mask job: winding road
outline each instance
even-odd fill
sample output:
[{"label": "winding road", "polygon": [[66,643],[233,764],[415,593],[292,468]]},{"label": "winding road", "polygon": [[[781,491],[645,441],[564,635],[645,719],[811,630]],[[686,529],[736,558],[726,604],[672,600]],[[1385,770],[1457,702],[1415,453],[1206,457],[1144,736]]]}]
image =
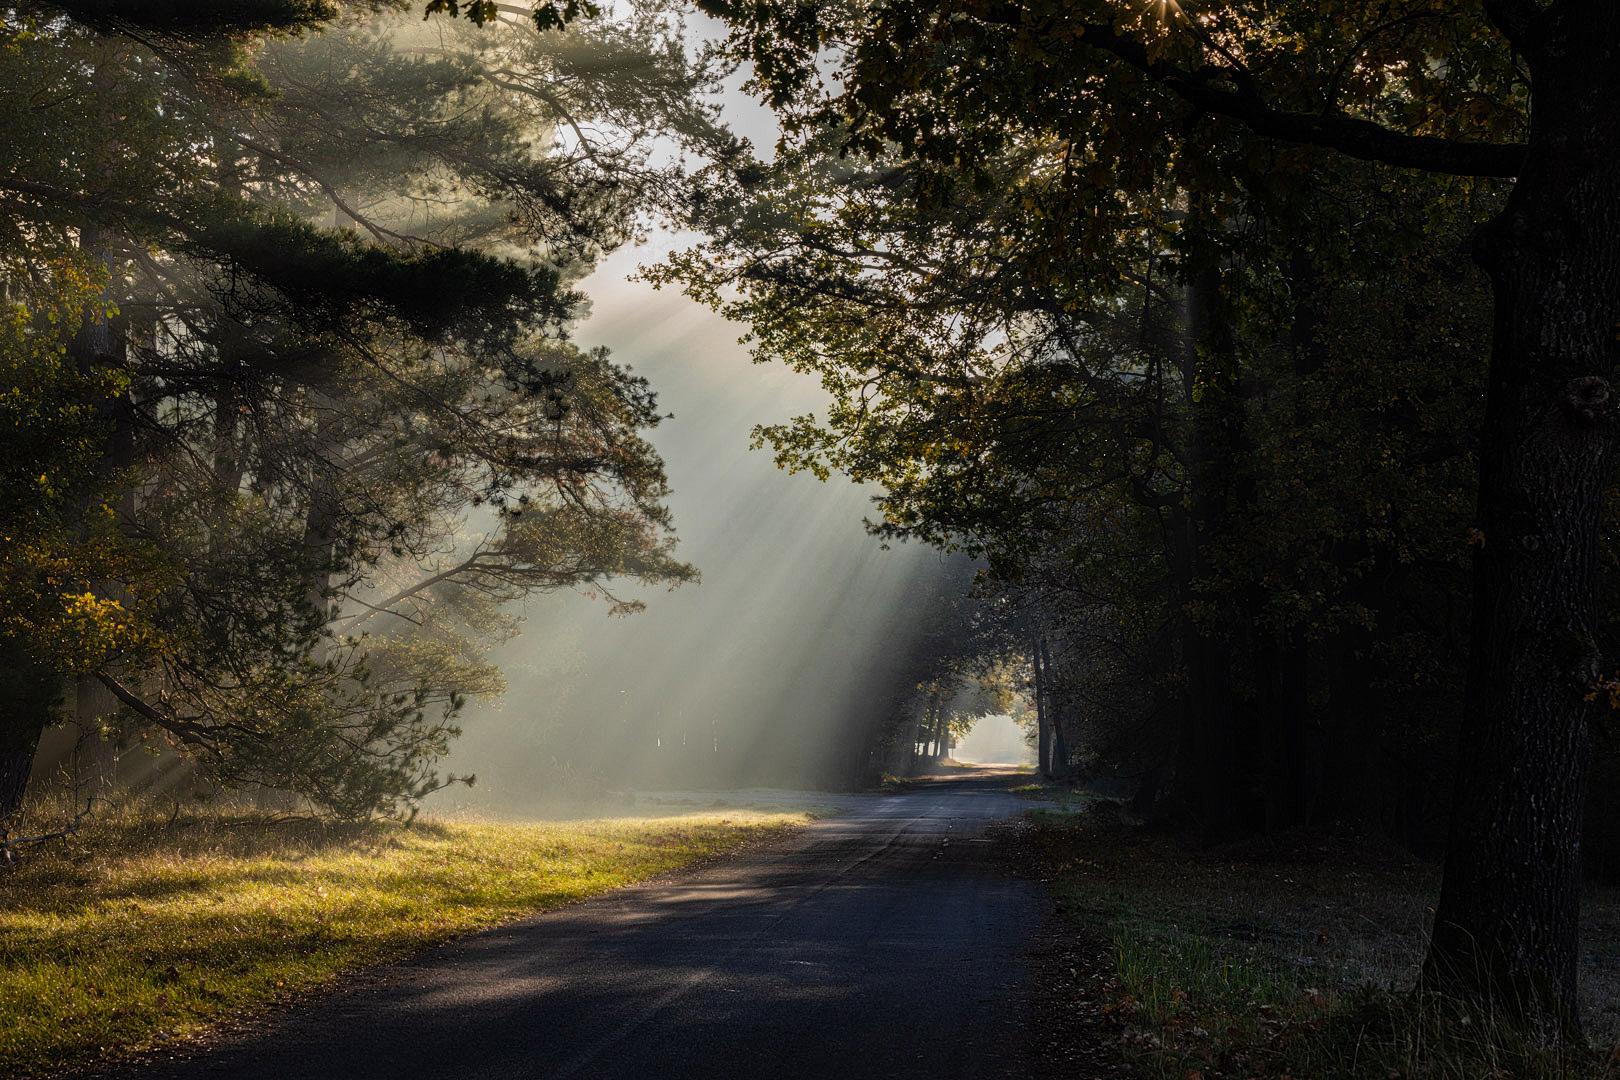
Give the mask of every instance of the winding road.
[{"label": "winding road", "polygon": [[622,890],[470,937],[416,959],[364,973],[336,993],[288,1011],[259,1030],[206,1050],[117,1070],[119,1080],[448,1078],[478,1080],[810,1078],[886,1080],[1025,1077],[1028,1015],[1024,947],[1043,917],[1039,886],[1001,871],[985,829],[1029,807],[1010,792],[1011,771],[979,770],[959,778],[929,781],[898,794],[847,799],[844,813],[691,874]]}]

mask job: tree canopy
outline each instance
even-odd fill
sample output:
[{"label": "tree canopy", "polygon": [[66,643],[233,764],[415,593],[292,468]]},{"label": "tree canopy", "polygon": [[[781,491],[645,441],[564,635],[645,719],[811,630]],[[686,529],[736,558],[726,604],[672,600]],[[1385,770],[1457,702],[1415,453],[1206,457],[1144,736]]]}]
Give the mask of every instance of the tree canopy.
[{"label": "tree canopy", "polygon": [[[1465,629],[1469,654],[1447,876],[1424,985],[1505,1008],[1554,1041],[1574,1036],[1574,926],[1590,700],[1602,659],[1595,608],[1597,525],[1614,451],[1609,401],[1615,341],[1585,328],[1615,323],[1609,195],[1620,181],[1620,138],[1596,103],[1611,95],[1616,13],[1598,3],[1162,4],[961,2],[736,4],[704,4],[723,19],[788,133],[773,163],[732,162],[719,206],[698,199],[692,215],[722,238],[666,271],[751,319],[763,353],[821,372],[838,400],[823,426],[807,420],[770,432],[788,464],[842,468],[888,481],[887,529],[986,545],[1012,571],[1045,548],[1076,498],[1122,510],[1078,526],[1081,554],[1156,518],[1179,650],[1181,795],[1199,774],[1242,775],[1245,701],[1308,700],[1309,681],[1292,677],[1329,617],[1352,657],[1356,632],[1378,626],[1401,566],[1472,558],[1473,615]],[[1393,370],[1429,389],[1361,399],[1373,412],[1335,408],[1327,386],[1371,390],[1347,374],[1379,354],[1346,355],[1338,346],[1355,339],[1355,282],[1406,281],[1373,324],[1411,344]],[[1464,427],[1481,383],[1463,359],[1490,335],[1476,521],[1418,541],[1395,522],[1455,522],[1457,488],[1472,464],[1436,405]],[[1277,497],[1304,491],[1305,475],[1263,465],[1315,442],[1373,467],[1290,526]],[[1459,308],[1424,323],[1421,283],[1448,281],[1477,298],[1459,256],[1469,248],[1491,280],[1490,318]],[[1240,820],[1239,788],[1204,785],[1192,803],[1216,829]],[[1285,736],[1254,760],[1277,779],[1298,774]]]},{"label": "tree canopy", "polygon": [[[32,484],[60,493],[32,509],[50,573],[31,565],[33,633],[16,661],[100,684],[77,690],[79,714],[121,712],[183,747],[219,779],[284,787],[345,815],[403,807],[446,781],[435,771],[466,695],[500,687],[481,650],[518,630],[501,605],[535,590],[605,586],[616,576],[678,585],[696,572],[674,558],[663,466],[643,434],[661,418],[646,381],[566,339],[586,300],[570,286],[605,252],[633,237],[678,188],[683,166],[655,137],[699,153],[727,140],[705,98],[717,74],[710,54],[686,47],[675,19],[651,8],[563,32],[510,21],[481,28],[323,5],[241,5],[206,23],[170,9],[108,5],[10,7],[1,57],[9,179],[0,184],[10,242],[0,247],[29,378],[44,379],[31,438],[46,424],[65,456]],[[23,777],[45,710],[7,709]]]}]

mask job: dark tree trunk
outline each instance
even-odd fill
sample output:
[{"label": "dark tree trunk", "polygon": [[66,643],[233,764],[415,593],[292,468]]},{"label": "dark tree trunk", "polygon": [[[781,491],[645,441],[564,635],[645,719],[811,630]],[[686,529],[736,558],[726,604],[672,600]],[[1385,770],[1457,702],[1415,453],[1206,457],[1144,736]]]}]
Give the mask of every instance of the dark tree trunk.
[{"label": "dark tree trunk", "polygon": [[[310,478],[309,498],[301,547],[305,566],[307,603],[316,627],[324,628],[330,620],[332,612],[332,582],[337,566],[337,526],[341,510],[335,475],[338,466],[328,459],[328,455],[337,456],[342,447],[334,432],[336,421],[328,415],[318,418],[318,428],[315,441],[317,453]],[[330,411],[331,404],[324,394],[314,394],[316,408]],[[324,643],[317,651],[316,656],[324,655]]]},{"label": "dark tree trunk", "polygon": [[917,769],[919,757],[919,744],[922,738],[923,722],[920,718],[913,717],[907,721],[905,729],[907,736],[902,744],[904,748],[903,759],[896,771],[898,775],[907,776],[913,775]]},{"label": "dark tree trunk", "polygon": [[1357,627],[1329,640],[1324,650],[1327,672],[1327,702],[1322,719],[1325,740],[1324,771],[1321,794],[1325,816],[1342,821],[1356,821],[1377,827],[1393,835],[1401,835],[1390,813],[1396,801],[1383,795],[1390,787],[1390,777],[1380,776],[1383,742],[1380,696],[1372,691],[1377,672],[1370,658],[1374,635]]},{"label": "dark tree trunk", "polygon": [[1052,745],[1051,754],[1053,779],[1067,783],[1075,778],[1075,773],[1071,758],[1071,749],[1064,733],[1064,726],[1060,721],[1054,723],[1052,729]]},{"label": "dark tree trunk", "polygon": [[0,641],[0,830],[7,827],[6,820],[21,808],[26,793],[39,740],[60,700],[61,682],[59,674],[33,660],[22,646],[14,642]]},{"label": "dark tree trunk", "polygon": [[1187,681],[1175,774],[1176,796],[1182,816],[1208,836],[1229,836],[1237,831],[1240,824],[1240,764],[1231,678],[1230,650],[1226,643],[1210,638],[1187,620],[1182,644]]},{"label": "dark tree trunk", "polygon": [[1038,770],[1040,775],[1049,778],[1051,774],[1050,733],[1051,718],[1045,702],[1045,676],[1043,671],[1042,652],[1038,639],[1032,649],[1032,661],[1034,672],[1034,693],[1037,718],[1037,744]]},{"label": "dark tree trunk", "polygon": [[1518,1018],[1546,1042],[1579,1040],[1576,987],[1581,825],[1593,705],[1586,701],[1603,667],[1595,639],[1595,558],[1601,505],[1614,463],[1616,328],[1620,323],[1620,110],[1620,8],[1590,3],[1554,5],[1522,46],[1536,79],[1530,152],[1506,209],[1482,234],[1477,255],[1493,281],[1496,311],[1485,421],[1477,524],[1471,650],[1451,834],[1423,984]]},{"label": "dark tree trunk", "polygon": [[1066,726],[1068,722],[1067,711],[1053,682],[1051,655],[1047,640],[1043,636],[1038,643],[1038,654],[1044,674],[1044,683],[1047,699],[1047,731],[1050,742],[1046,752],[1047,762],[1047,775],[1054,780],[1066,782],[1074,778]]},{"label": "dark tree trunk", "polygon": [[1231,835],[1240,827],[1241,766],[1232,683],[1230,646],[1210,624],[1220,622],[1219,617],[1195,617],[1190,611],[1197,583],[1213,576],[1208,553],[1209,540],[1229,526],[1228,492],[1236,471],[1234,458],[1241,420],[1236,391],[1236,360],[1218,272],[1212,269],[1200,275],[1188,292],[1187,347],[1183,370],[1183,397],[1190,416],[1188,447],[1191,512],[1178,514],[1173,565],[1181,605],[1180,632],[1185,688],[1175,774],[1176,799],[1182,816],[1209,836]]},{"label": "dark tree trunk", "polygon": [[1265,780],[1265,825],[1268,830],[1278,830],[1306,822],[1314,800],[1316,771],[1311,751],[1308,713],[1307,650],[1297,634],[1276,635],[1263,633],[1254,650],[1258,698],[1257,707],[1264,750]]},{"label": "dark tree trunk", "polygon": [[0,749],[0,832],[7,829],[9,819],[21,808],[27,790],[40,732],[35,731],[32,744],[6,749]]}]

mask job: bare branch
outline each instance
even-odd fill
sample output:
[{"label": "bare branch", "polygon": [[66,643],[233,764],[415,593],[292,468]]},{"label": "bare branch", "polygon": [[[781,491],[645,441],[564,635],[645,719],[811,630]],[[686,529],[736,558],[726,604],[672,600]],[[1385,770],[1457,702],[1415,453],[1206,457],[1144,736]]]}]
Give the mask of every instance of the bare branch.
[{"label": "bare branch", "polygon": [[12,838],[7,835],[4,830],[0,828],[0,859],[9,862],[15,859],[17,854],[17,844],[35,844],[63,837],[77,831],[83,819],[91,813],[94,803],[98,796],[92,795],[87,798],[87,803],[85,809],[67,821],[61,830],[34,836]]},{"label": "bare branch", "polygon": [[224,135],[244,148],[293,168],[319,186],[341,212],[370,232],[380,244],[392,239],[406,245],[426,244],[437,247],[442,246],[420,237],[408,236],[378,225],[342,198],[335,188],[310,164],[239,133],[226,131]]}]

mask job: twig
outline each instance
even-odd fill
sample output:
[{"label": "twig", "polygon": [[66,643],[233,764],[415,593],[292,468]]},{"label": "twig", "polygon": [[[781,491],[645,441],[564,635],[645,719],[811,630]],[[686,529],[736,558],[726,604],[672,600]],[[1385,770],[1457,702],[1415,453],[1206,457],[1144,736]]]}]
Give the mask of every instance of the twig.
[{"label": "twig", "polygon": [[90,814],[98,796],[92,795],[87,798],[86,808],[66,823],[63,829],[55,832],[28,837],[21,837],[13,839],[0,831],[0,857],[7,862],[15,861],[17,854],[17,845],[28,843],[39,843],[66,836],[78,830],[83,819]]}]

